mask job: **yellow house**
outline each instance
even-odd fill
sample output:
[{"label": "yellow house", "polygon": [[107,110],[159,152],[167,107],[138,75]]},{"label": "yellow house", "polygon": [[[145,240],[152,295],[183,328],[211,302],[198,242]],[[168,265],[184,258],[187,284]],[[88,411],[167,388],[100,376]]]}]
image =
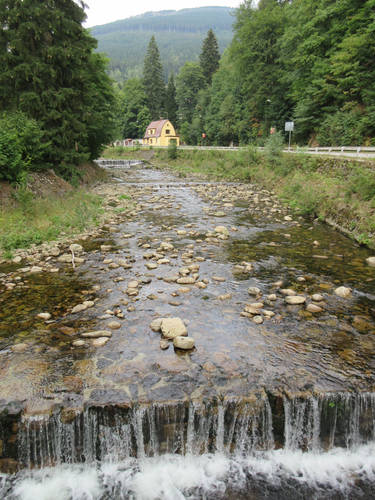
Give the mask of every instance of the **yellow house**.
[{"label": "yellow house", "polygon": [[158,121],[151,122],[147,128],[143,141],[143,145],[162,146],[168,146],[172,141],[176,141],[176,145],[179,146],[180,144],[179,136],[176,135],[175,128],[169,120],[165,119],[162,119]]}]

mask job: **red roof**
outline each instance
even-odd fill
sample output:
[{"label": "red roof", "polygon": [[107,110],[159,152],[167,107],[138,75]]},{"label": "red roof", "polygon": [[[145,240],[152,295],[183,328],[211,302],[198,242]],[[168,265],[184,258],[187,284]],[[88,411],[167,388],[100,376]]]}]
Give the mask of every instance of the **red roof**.
[{"label": "red roof", "polygon": [[[169,120],[165,119],[156,121],[150,123],[146,130],[144,138],[149,137],[160,137],[163,127]],[[156,133],[151,135],[153,136],[148,135],[148,130],[150,129],[156,129],[155,132]]]}]

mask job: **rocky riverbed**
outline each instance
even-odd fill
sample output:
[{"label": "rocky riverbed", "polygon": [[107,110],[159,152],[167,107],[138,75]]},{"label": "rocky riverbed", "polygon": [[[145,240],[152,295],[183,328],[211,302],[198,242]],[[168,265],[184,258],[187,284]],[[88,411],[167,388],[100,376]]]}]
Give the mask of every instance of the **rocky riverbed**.
[{"label": "rocky riverbed", "polygon": [[375,270],[371,252],[319,222],[296,218],[270,193],[248,184],[233,184],[180,180],[170,173],[139,165],[125,168],[112,168],[113,181],[95,189],[105,199],[106,225],[73,241],[58,242],[29,251],[19,252],[12,262],[0,265],[0,410],[9,414],[42,415],[61,407],[67,419],[85,407],[209,399],[246,398],[265,393],[293,395],[341,391],[373,392],[375,385]]}]

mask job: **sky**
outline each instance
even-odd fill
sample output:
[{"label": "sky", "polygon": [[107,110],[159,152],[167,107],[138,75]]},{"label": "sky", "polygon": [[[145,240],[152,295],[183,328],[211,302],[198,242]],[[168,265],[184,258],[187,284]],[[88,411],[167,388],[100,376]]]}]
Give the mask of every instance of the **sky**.
[{"label": "sky", "polygon": [[123,19],[151,11],[170,10],[178,10],[186,8],[192,8],[206,6],[219,6],[238,7],[242,0],[157,0],[150,0],[83,0],[88,6],[86,13],[88,18],[85,24],[86,27],[91,27],[97,25],[105,24],[114,21]]}]

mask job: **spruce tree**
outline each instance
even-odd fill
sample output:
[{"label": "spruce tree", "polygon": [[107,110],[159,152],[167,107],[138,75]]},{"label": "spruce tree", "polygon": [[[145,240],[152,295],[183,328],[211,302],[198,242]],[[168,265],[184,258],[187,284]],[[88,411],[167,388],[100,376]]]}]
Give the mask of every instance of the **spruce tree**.
[{"label": "spruce tree", "polygon": [[212,29],[210,29],[207,34],[207,36],[203,42],[202,49],[200,56],[200,64],[203,73],[208,84],[210,85],[212,81],[212,77],[214,73],[218,70],[219,66],[220,56],[218,44],[216,37]]},{"label": "spruce tree", "polygon": [[172,74],[169,79],[166,91],[165,103],[165,107],[166,115],[171,122],[177,127],[177,112],[178,108],[176,98],[176,89],[174,81],[174,75]]},{"label": "spruce tree", "polygon": [[44,142],[51,145],[46,151],[44,161],[53,165],[58,169],[62,163],[71,165],[96,156],[102,144],[111,138],[112,109],[113,95],[110,81],[105,72],[104,60],[100,55],[92,53],[97,43],[82,26],[85,16],[82,1],[79,6],[74,0],[47,0],[40,2],[33,0],[0,0],[0,111],[14,112],[21,111],[28,117],[36,120],[44,132]]},{"label": "spruce tree", "polygon": [[163,77],[163,73],[159,50],[154,36],[152,36],[148,46],[147,52],[144,61],[143,81],[147,99],[147,104],[153,120],[156,120],[160,118],[163,112],[165,94]]}]

